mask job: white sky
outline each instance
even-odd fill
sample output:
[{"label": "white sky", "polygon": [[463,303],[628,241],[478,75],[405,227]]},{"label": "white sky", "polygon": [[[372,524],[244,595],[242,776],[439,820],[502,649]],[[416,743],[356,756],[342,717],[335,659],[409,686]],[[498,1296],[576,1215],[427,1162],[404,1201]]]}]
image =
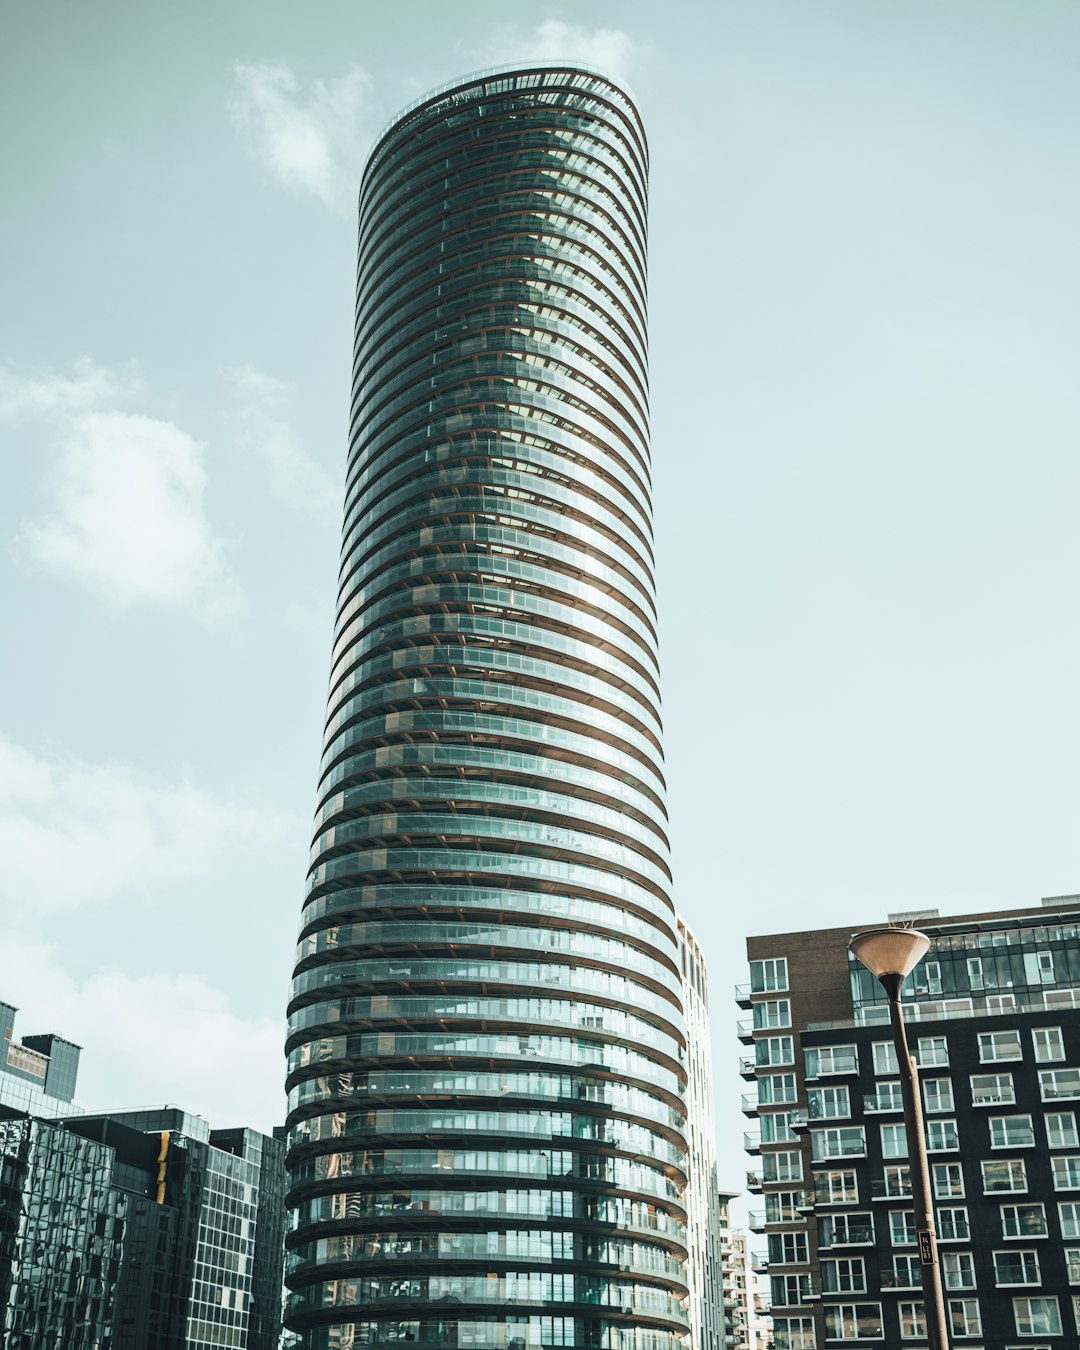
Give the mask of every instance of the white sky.
[{"label": "white sky", "polygon": [[355,191],[370,136],[406,100],[469,69],[522,56],[570,56],[612,65],[638,92],[652,143],[651,325],[662,648],[677,899],[711,960],[722,1183],[738,1187],[743,1169],[731,984],[742,976],[744,933],[873,921],[893,909],[998,907],[1080,889],[1080,790],[1071,772],[1078,725],[1078,307],[1080,10],[1067,0],[844,0],[549,5],[516,24],[500,3],[145,3],[0,0],[0,448],[0,996],[22,1007],[16,1034],[55,1029],[85,1044],[80,1098],[94,1108],[172,1099],[225,1125],[279,1120],[283,1014],[315,786],[330,641],[349,392]]}]

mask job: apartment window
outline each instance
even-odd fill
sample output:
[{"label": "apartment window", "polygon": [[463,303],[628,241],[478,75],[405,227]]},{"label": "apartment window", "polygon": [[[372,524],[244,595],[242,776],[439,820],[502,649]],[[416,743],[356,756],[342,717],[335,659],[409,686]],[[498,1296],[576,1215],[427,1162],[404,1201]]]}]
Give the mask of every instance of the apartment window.
[{"label": "apartment window", "polygon": [[924,1080],[922,1085],[926,1113],[930,1114],[950,1111],[954,1110],[953,1085],[951,1079],[945,1078]]},{"label": "apartment window", "polygon": [[857,1173],[853,1170],[845,1169],[820,1173],[815,1180],[815,1198],[819,1203],[839,1205],[857,1203],[858,1197]]},{"label": "apartment window", "polygon": [[1022,1059],[1022,1048],[1019,1030],[1006,1030],[978,1034],[979,1056],[980,1062],[985,1063],[1004,1061],[1014,1061]]},{"label": "apartment window", "polygon": [[836,1074],[857,1074],[859,1069],[858,1052],[856,1045],[811,1047],[804,1051],[806,1073],[807,1079]]},{"label": "apartment window", "polygon": [[1031,1116],[1024,1114],[989,1118],[990,1139],[991,1149],[1006,1148],[1033,1147],[1035,1143],[1034,1131]]},{"label": "apartment window", "polygon": [[765,1000],[753,1004],[753,1026],[755,1030],[762,1030],[791,1027],[791,1019],[790,1000],[786,999],[779,1000]]},{"label": "apartment window", "polygon": [[763,1180],[771,1182],[801,1181],[803,1176],[802,1165],[802,1156],[800,1151],[779,1151],[779,1152],[764,1154],[762,1158]]},{"label": "apartment window", "polygon": [[970,1233],[968,1212],[966,1207],[950,1207],[937,1209],[937,1224],[938,1236],[941,1241],[967,1241],[970,1237]]},{"label": "apartment window", "polygon": [[1080,1098],[1080,1068],[1073,1068],[1039,1070],[1040,1094],[1043,1101],[1067,1100]]},{"label": "apartment window", "polygon": [[1064,1249],[1068,1282],[1072,1284],[1080,1284],[1080,1247],[1074,1247]]},{"label": "apartment window", "polygon": [[1059,1220],[1062,1236],[1069,1239],[1080,1238],[1080,1204],[1069,1202],[1058,1202]]},{"label": "apartment window", "polygon": [[863,1127],[851,1126],[825,1129],[811,1130],[812,1156],[814,1160],[824,1160],[854,1156],[865,1156],[865,1140]]},{"label": "apartment window", "polygon": [[1077,1131],[1075,1112],[1063,1112],[1061,1113],[1049,1113],[1044,1117],[1048,1144],[1051,1149],[1071,1147],[1080,1147],[1080,1138]]},{"label": "apartment window", "polygon": [[909,1165],[888,1165],[883,1168],[883,1198],[906,1198],[912,1194],[912,1187]]},{"label": "apartment window", "polygon": [[984,1193],[1003,1192],[1023,1193],[1027,1190],[1026,1162],[1022,1159],[996,1159],[983,1161],[981,1164]]},{"label": "apartment window", "polygon": [[752,993],[785,991],[789,988],[787,958],[780,957],[750,962],[750,987]]},{"label": "apartment window", "polygon": [[765,1214],[767,1223],[776,1223],[793,1222],[799,1220],[798,1207],[804,1203],[805,1193],[801,1190],[776,1192],[765,1195]]},{"label": "apartment window", "polygon": [[1043,1063],[1064,1060],[1065,1054],[1062,1029],[1058,1027],[1032,1029],[1032,1037],[1035,1060]]},{"label": "apartment window", "polygon": [[947,1305],[951,1334],[956,1337],[965,1337],[980,1336],[982,1331],[978,1299],[949,1299]]},{"label": "apartment window", "polygon": [[872,1043],[873,1066],[875,1076],[894,1075],[899,1072],[895,1046],[892,1041],[881,1041]]},{"label": "apartment window", "polygon": [[932,1178],[933,1194],[936,1199],[957,1198],[963,1198],[965,1194],[965,1188],[962,1168],[959,1163],[935,1163],[932,1168]]},{"label": "apartment window", "polygon": [[915,1244],[917,1240],[915,1219],[913,1210],[893,1210],[888,1213],[891,1246],[910,1246]]},{"label": "apartment window", "polygon": [[1042,1202],[1016,1205],[1002,1205],[1000,1208],[1002,1235],[1005,1239],[1047,1236],[1045,1208]]},{"label": "apartment window", "polygon": [[818,1223],[819,1247],[824,1247],[859,1245],[871,1245],[874,1240],[873,1215],[868,1212],[844,1212],[833,1215],[822,1216]]},{"label": "apartment window", "polygon": [[1080,1189],[1080,1156],[1074,1155],[1061,1155],[1051,1158],[1054,1190]]},{"label": "apartment window", "polygon": [[1038,1285],[1041,1279],[1038,1252],[1033,1249],[1008,1249],[995,1251],[993,1255],[995,1281],[998,1286],[1009,1286]]},{"label": "apartment window", "polygon": [[882,1124],[880,1128],[882,1154],[885,1158],[908,1157],[908,1152],[905,1126],[901,1124]]},{"label": "apartment window", "polygon": [[825,1332],[827,1340],[850,1340],[883,1339],[883,1327],[880,1303],[845,1303],[825,1306]]},{"label": "apartment window", "polygon": [[919,982],[920,976],[925,979],[925,986],[926,992],[932,995],[942,993],[942,987],[940,962],[935,961],[925,961],[921,967],[916,970],[914,977],[917,989]]},{"label": "apartment window", "polygon": [[812,1119],[843,1119],[851,1116],[850,1106],[849,1089],[845,1086],[809,1089],[807,1093],[808,1116]]},{"label": "apartment window", "polygon": [[897,1254],[892,1257],[892,1270],[882,1271],[881,1275],[883,1288],[902,1289],[920,1289],[922,1284],[921,1266],[917,1255]]},{"label": "apartment window", "polygon": [[841,1258],[822,1260],[820,1264],[822,1291],[829,1294],[844,1293],[866,1293],[865,1271],[863,1258],[857,1258]]},{"label": "apartment window", "polygon": [[868,1112],[901,1112],[903,1108],[902,1089],[899,1080],[887,1080],[876,1083],[874,1096],[864,1097],[864,1110]]},{"label": "apartment window", "polygon": [[973,1254],[969,1252],[946,1251],[941,1253],[941,1262],[944,1288],[953,1291],[975,1289],[976,1283]]},{"label": "apartment window", "polygon": [[925,1310],[922,1302],[911,1302],[905,1301],[899,1303],[899,1318],[901,1339],[926,1339],[926,1334]]},{"label": "apartment window", "polygon": [[1015,1102],[1015,1092],[1012,1073],[994,1074],[970,1075],[972,1106],[1011,1104]]},{"label": "apartment window", "polygon": [[813,1318],[796,1317],[798,1318],[773,1318],[773,1342],[774,1350],[815,1350],[816,1344]]},{"label": "apartment window", "polygon": [[789,1035],[766,1037],[755,1041],[755,1063],[759,1066],[785,1066],[794,1064],[794,1054],[793,1037]]},{"label": "apartment window", "polygon": [[787,1112],[763,1113],[760,1117],[760,1139],[763,1144],[796,1142],[797,1136],[791,1127],[789,1117],[791,1113]]},{"label": "apartment window", "polygon": [[976,957],[968,958],[966,964],[969,987],[975,991],[981,991],[984,987],[982,958]]},{"label": "apartment window", "polygon": [[948,1043],[946,1037],[919,1037],[917,1043],[917,1060],[920,1068],[935,1067],[948,1067],[949,1063]]},{"label": "apartment window", "polygon": [[808,1274],[794,1274],[790,1275],[773,1276],[770,1279],[770,1293],[772,1303],[777,1306],[799,1306],[809,1302],[810,1279]]},{"label": "apartment window", "polygon": [[1028,985],[1053,984],[1055,980],[1054,961],[1052,952],[1048,951],[1024,953],[1025,980]]},{"label": "apartment window", "polygon": [[785,1232],[767,1235],[768,1258],[771,1264],[799,1265],[808,1263],[808,1235],[804,1232]]},{"label": "apartment window", "polygon": [[797,1101],[797,1089],[795,1074],[774,1074],[759,1077],[757,1081],[758,1091],[758,1101],[760,1105],[793,1104]]},{"label": "apartment window", "polygon": [[924,1121],[928,1151],[955,1151],[959,1149],[958,1131],[955,1119],[940,1119]]},{"label": "apartment window", "polygon": [[1014,1317],[1017,1334],[1021,1336],[1059,1336],[1063,1334],[1059,1303],[1057,1297],[1018,1297],[1013,1299]]}]

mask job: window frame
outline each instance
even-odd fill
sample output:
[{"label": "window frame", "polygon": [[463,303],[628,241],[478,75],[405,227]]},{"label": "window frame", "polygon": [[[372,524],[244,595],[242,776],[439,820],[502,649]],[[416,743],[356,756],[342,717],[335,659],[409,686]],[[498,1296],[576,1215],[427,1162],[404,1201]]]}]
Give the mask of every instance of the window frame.
[{"label": "window frame", "polygon": [[[1043,1294],[1034,1298],[1028,1295],[1022,1296],[1017,1296],[1012,1299],[1016,1334],[1020,1336],[1062,1336],[1064,1324],[1061,1317],[1060,1300],[1058,1296]],[[1021,1303],[1028,1305],[1027,1320],[1030,1326],[1031,1317],[1030,1306],[1035,1303],[1053,1304],[1057,1319],[1057,1330],[1022,1330],[1020,1308]]]},{"label": "window frame", "polygon": [[[1009,1115],[991,1116],[987,1117],[991,1150],[1005,1150],[1035,1148],[1036,1142],[1033,1119],[1031,1113],[1014,1113]],[[1026,1122],[1026,1132],[1022,1143],[1009,1138],[1007,1128],[1001,1129],[995,1127],[1006,1127],[1013,1122]],[[994,1137],[1000,1133],[1002,1138]]]},{"label": "window frame", "polygon": [[[999,1219],[1001,1226],[1003,1241],[1025,1241],[1035,1238],[1049,1238],[1049,1233],[1046,1217],[1046,1208],[1044,1202],[1029,1201],[1021,1204],[1003,1204],[999,1206]],[[1038,1212],[1042,1219],[1042,1232],[1019,1232],[1011,1233],[1007,1232],[1006,1215],[1011,1212],[1018,1228],[1020,1211]]]},{"label": "window frame", "polygon": [[[970,1219],[968,1207],[964,1206],[943,1206],[935,1208],[935,1216],[939,1242],[971,1242],[970,1229]],[[963,1233],[958,1235],[954,1233],[947,1233],[946,1229],[956,1227],[955,1218],[958,1215],[962,1216]],[[947,1222],[945,1215],[949,1216]]]},{"label": "window frame", "polygon": [[[983,1195],[1012,1194],[1026,1194],[1029,1190],[1026,1166],[1026,1160],[1022,1158],[1002,1158],[980,1159]],[[1004,1168],[1008,1170],[1010,1182],[1015,1182],[1017,1168],[1022,1181],[1021,1185],[1011,1184],[1007,1187],[998,1185],[988,1186],[987,1181],[989,1174],[987,1168]]]},{"label": "window frame", "polygon": [[[947,1314],[951,1338],[962,1338],[982,1336],[981,1306],[977,1298],[947,1299]],[[956,1309],[962,1309],[963,1329],[959,1331],[955,1325]],[[974,1314],[973,1319],[970,1310],[973,1304]],[[974,1329],[969,1329],[973,1321]]]},{"label": "window frame", "polygon": [[[969,1086],[971,1094],[971,1104],[974,1109],[993,1106],[1012,1105],[1016,1103],[1015,1085],[1012,1071],[1004,1073],[994,1074],[969,1074]],[[976,1095],[978,1090],[976,1084],[978,1080],[992,1081],[1000,1085],[1004,1079],[1007,1083],[1008,1095],[988,1095],[981,1098]]]},{"label": "window frame", "polygon": [[[1063,1065],[1056,1068],[1042,1069],[1038,1070],[1040,1100],[1045,1103],[1052,1103],[1060,1101],[1075,1101],[1080,1100],[1080,1066],[1069,1066]],[[1072,1090],[1057,1092],[1047,1093],[1047,1088],[1050,1083],[1057,1079],[1059,1075],[1072,1076]],[[1066,1082],[1071,1081],[1066,1076]]]},{"label": "window frame", "polygon": [[[916,1047],[916,1060],[920,1070],[931,1067],[949,1067],[949,1051],[948,1038],[944,1036],[926,1036],[917,1038]],[[923,1046],[936,1047],[931,1051],[924,1052]],[[942,1047],[943,1052],[940,1056],[937,1047]]]},{"label": "window frame", "polygon": [[[750,972],[750,990],[751,994],[786,992],[790,990],[788,959],[783,956],[779,957],[753,959],[749,962]],[[755,971],[756,967],[761,969],[761,986],[756,988]],[[782,978],[783,983],[770,982]]]},{"label": "window frame", "polygon": [[[1064,1028],[1058,1025],[1056,1026],[1031,1028],[1031,1036],[1034,1059],[1036,1064],[1064,1063],[1067,1057],[1064,1042]],[[1050,1053],[1047,1048],[1049,1042],[1041,1044],[1040,1037],[1047,1037],[1056,1036],[1056,1051]]]},{"label": "window frame", "polygon": [[[1023,1044],[1020,1030],[1012,1028],[978,1033],[979,1064],[994,1063],[1014,1063],[1023,1061]],[[1010,1044],[1015,1044],[1015,1053],[1003,1054],[997,1053],[997,1042],[1007,1037],[1016,1039]],[[994,1054],[987,1054],[987,1048],[994,1048]]]},{"label": "window frame", "polygon": [[[1076,1111],[1067,1111],[1063,1112],[1048,1112],[1043,1114],[1043,1119],[1048,1148],[1052,1150],[1067,1148],[1080,1148],[1080,1132],[1078,1132],[1076,1115]],[[1071,1121],[1071,1136],[1063,1142],[1054,1142],[1050,1122],[1058,1119]],[[1058,1130],[1058,1135],[1062,1135],[1066,1132]]]},{"label": "window frame", "polygon": [[[946,1291],[952,1292],[973,1290],[977,1288],[976,1272],[974,1262],[974,1254],[971,1250],[961,1251],[951,1249],[941,1252],[941,1268],[943,1285]],[[967,1282],[950,1282],[950,1265],[953,1269],[959,1281],[964,1276],[968,1277]]]},{"label": "window frame", "polygon": [[[1003,1249],[993,1249],[992,1254],[995,1288],[1005,1288],[1038,1287],[1042,1282],[1038,1248],[1005,1248]],[[999,1258],[1018,1258],[1026,1266],[1029,1257],[1034,1265],[1034,1278],[1024,1278],[1017,1280],[1002,1279],[999,1267]]]},{"label": "window frame", "polygon": [[[936,1162],[931,1165],[931,1187],[934,1199],[966,1199],[966,1189],[964,1172],[962,1164],[958,1162]],[[943,1174],[947,1179],[946,1183],[939,1186],[939,1179]],[[957,1180],[959,1189],[955,1188]]]},{"label": "window frame", "polygon": [[[825,1305],[825,1340],[835,1342],[870,1340],[884,1340],[885,1336],[881,1302],[867,1302],[860,1303],[832,1303]],[[858,1309],[875,1308],[878,1327],[877,1333],[865,1332],[859,1329],[860,1316]],[[849,1319],[854,1328],[849,1334],[843,1332],[839,1335],[829,1335],[829,1318],[830,1314],[839,1319],[842,1323]]]}]

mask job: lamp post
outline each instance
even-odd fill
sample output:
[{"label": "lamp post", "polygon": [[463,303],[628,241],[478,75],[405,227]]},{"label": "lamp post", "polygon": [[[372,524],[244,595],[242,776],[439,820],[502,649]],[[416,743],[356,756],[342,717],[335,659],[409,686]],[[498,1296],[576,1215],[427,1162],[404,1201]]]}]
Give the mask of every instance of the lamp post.
[{"label": "lamp post", "polygon": [[901,1000],[901,988],[904,980],[931,948],[930,938],[917,930],[897,927],[884,927],[855,935],[849,945],[850,951],[876,978],[888,996],[893,1036],[900,1076],[924,1298],[924,1313],[930,1350],[949,1350],[949,1343],[931,1191],[918,1070],[908,1046]]}]

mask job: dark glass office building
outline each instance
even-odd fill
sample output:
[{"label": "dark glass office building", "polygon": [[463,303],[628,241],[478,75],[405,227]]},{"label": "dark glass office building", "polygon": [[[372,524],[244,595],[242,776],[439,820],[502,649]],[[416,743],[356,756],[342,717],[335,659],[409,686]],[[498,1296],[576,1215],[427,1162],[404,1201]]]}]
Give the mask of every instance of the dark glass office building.
[{"label": "dark glass office building", "polygon": [[640,118],[626,91],[586,68],[553,66],[486,73],[432,93],[404,111],[377,141],[362,179],[353,404],[336,634],[310,875],[289,1014],[289,1324],[311,1350],[398,1344],[504,1350],[538,1346],[681,1350],[687,1332],[685,1042],[676,923],[669,895],[655,628],[645,337],[646,144]]},{"label": "dark glass office building", "polygon": [[275,1350],[279,1343],[284,1229],[284,1143],[248,1129],[211,1130],[206,1120],[169,1106],[91,1116],[73,1104],[79,1049],[58,1036],[26,1037],[20,1046],[13,1038],[15,1008],[0,1002],[0,1347],[4,1350],[229,1350]]}]

